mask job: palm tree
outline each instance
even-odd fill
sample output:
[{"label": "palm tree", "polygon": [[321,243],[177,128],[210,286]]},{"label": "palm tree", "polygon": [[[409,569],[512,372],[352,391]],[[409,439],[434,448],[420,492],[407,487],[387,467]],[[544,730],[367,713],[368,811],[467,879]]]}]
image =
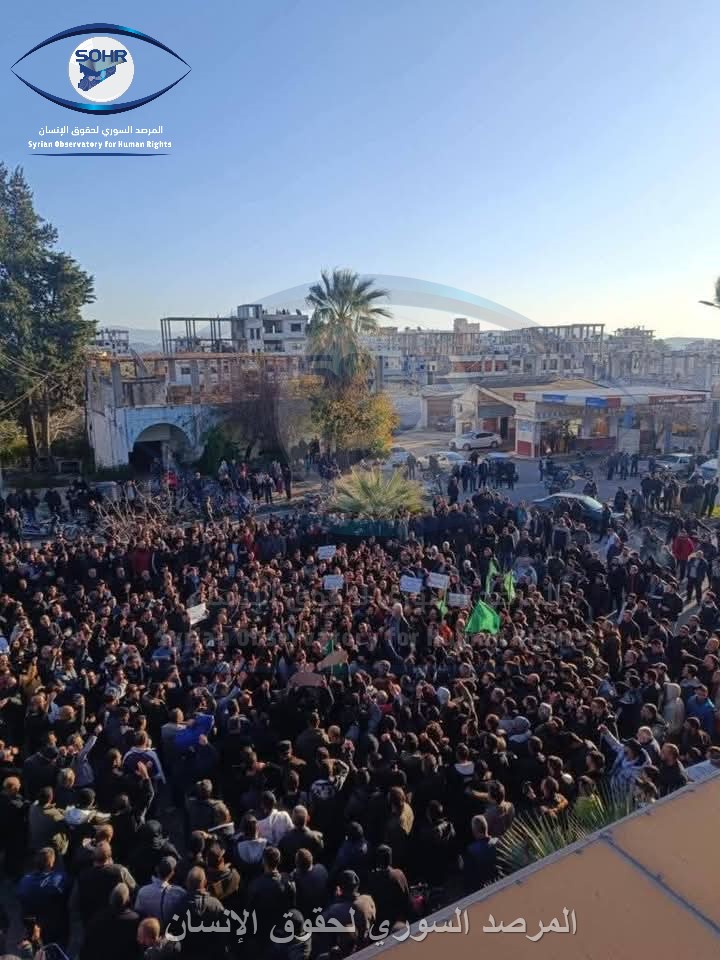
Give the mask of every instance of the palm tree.
[{"label": "palm tree", "polygon": [[720,308],[720,276],[715,283],[715,297],[713,301],[704,300],[700,300],[699,303],[705,305],[716,308]]},{"label": "palm tree", "polygon": [[577,800],[573,809],[558,816],[527,814],[516,819],[498,841],[498,861],[501,874],[506,876],[530,864],[559,851],[573,843],[583,840],[633,812],[637,805],[633,794],[605,787]]},{"label": "palm tree", "polygon": [[353,469],[349,475],[337,481],[333,500],[329,508],[351,516],[379,520],[391,519],[402,513],[419,513],[423,507],[423,492],[420,485],[403,477],[400,471],[395,471],[391,474],[384,474],[378,470],[365,470]]},{"label": "palm tree", "polygon": [[310,352],[323,358],[323,370],[345,383],[369,371],[371,358],[360,342],[360,337],[377,331],[380,319],[391,317],[391,313],[377,302],[389,295],[387,290],[374,287],[374,281],[370,278],[362,279],[350,269],[336,269],[331,272],[321,271],[321,282],[311,285],[306,301],[313,310],[308,332]]}]

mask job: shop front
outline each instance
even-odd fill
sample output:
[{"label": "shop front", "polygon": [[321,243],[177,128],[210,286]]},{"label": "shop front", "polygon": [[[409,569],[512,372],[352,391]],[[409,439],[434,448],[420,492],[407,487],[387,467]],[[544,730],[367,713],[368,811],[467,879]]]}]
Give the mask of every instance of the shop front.
[{"label": "shop front", "polygon": [[666,390],[661,393],[648,388],[627,388],[619,395],[606,388],[598,387],[592,393],[584,390],[572,390],[562,393],[529,390],[513,392],[512,399],[516,406],[516,429],[515,452],[520,456],[536,457],[551,454],[558,455],[588,452],[604,454],[619,450],[646,455],[657,450],[670,453],[673,449],[688,449],[684,445],[693,439],[698,450],[702,445],[700,437],[703,405],[707,399],[705,391],[687,392]]}]

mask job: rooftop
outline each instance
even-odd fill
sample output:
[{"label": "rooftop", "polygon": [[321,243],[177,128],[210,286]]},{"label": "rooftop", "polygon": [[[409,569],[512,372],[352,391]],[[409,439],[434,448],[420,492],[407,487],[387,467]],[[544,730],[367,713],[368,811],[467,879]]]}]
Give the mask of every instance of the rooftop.
[{"label": "rooftop", "polygon": [[[720,901],[716,893],[715,826],[720,818],[720,769],[710,768],[706,781],[692,784],[580,842],[457,903],[426,920],[429,926],[453,920],[456,908],[467,911],[469,933],[446,944],[431,931],[424,940],[400,942],[392,938],[357,955],[366,960],[394,950],[393,960],[435,960],[440,949],[453,949],[453,960],[474,960],[485,952],[495,960],[634,960],[640,957],[671,960],[683,956],[706,960],[720,956]],[[564,908],[575,913],[576,934],[562,937],[551,930],[534,942],[528,939],[555,917],[562,921]],[[511,925],[518,918],[525,919],[527,931],[525,936],[499,930],[498,924]]]}]

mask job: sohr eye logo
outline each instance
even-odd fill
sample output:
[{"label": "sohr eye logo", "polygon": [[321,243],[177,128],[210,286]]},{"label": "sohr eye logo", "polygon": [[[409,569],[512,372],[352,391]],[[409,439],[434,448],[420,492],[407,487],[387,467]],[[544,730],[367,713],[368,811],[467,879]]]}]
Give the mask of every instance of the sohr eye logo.
[{"label": "sohr eye logo", "polygon": [[[98,115],[117,114],[138,108],[162,96],[176,86],[192,69],[186,61],[162,42],[137,30],[114,24],[96,23],[71,28],[55,35],[34,46],[10,67],[18,79],[37,94],[52,102],[77,112]],[[133,82],[138,80],[136,61],[126,39],[132,39],[136,59],[140,57],[140,42],[168,55],[182,71],[180,75],[157,90],[130,100],[124,99]],[[78,39],[68,61],[68,74],[74,95],[74,99],[45,90],[38,85],[41,68],[32,65],[33,54],[76,36]],[[145,83],[149,72],[156,77],[159,65],[150,63],[152,70],[145,69]],[[24,77],[18,68],[20,64],[30,72]],[[52,73],[52,67],[45,61],[45,74]],[[148,64],[147,53],[142,51],[143,63]]]},{"label": "sohr eye logo", "polygon": [[93,38],[82,42],[73,52],[69,61],[69,75],[72,88],[86,99],[95,103],[108,103],[116,101],[126,93],[133,81],[135,67],[131,53],[125,44],[113,38],[107,36]]}]

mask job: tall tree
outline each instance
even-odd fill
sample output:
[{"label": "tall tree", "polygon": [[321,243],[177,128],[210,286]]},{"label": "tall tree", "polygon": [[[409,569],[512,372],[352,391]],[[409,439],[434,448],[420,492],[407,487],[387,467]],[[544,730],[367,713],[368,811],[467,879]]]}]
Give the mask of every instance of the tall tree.
[{"label": "tall tree", "polygon": [[0,374],[0,415],[17,418],[25,429],[31,460],[36,463],[39,450],[49,456],[51,435],[50,420],[53,413],[65,409],[82,397],[82,373],[85,347],[92,341],[94,322],[82,319],[81,308],[94,300],[93,279],[69,256],[55,249],[58,238],[57,231],[36,212],[31,191],[20,167],[11,172],[0,162]]},{"label": "tall tree", "polygon": [[310,288],[306,301],[312,310],[308,344],[315,372],[323,377],[323,385],[311,399],[313,417],[329,448],[338,451],[366,450],[378,454],[387,449],[397,419],[388,398],[381,394],[372,395],[369,390],[369,377],[373,359],[361,342],[361,337],[377,331],[380,319],[391,317],[391,313],[378,302],[388,296],[388,291],[375,287],[372,278],[361,279],[349,269],[337,269],[330,273],[323,270],[320,282]]},{"label": "tall tree", "polygon": [[366,453],[375,456],[385,456],[392,442],[392,433],[399,421],[389,396],[385,393],[373,394],[360,378],[348,385],[321,386],[311,397],[311,408],[314,421],[327,447],[347,458],[353,451]]},{"label": "tall tree", "polygon": [[348,269],[335,269],[330,273],[322,270],[320,282],[311,286],[306,301],[313,311],[309,328],[309,349],[314,356],[324,358],[316,363],[316,369],[328,379],[337,379],[345,383],[359,376],[367,376],[371,362],[370,356],[361,343],[361,336],[376,332],[381,319],[391,317],[391,313],[377,302],[388,297],[388,291],[374,286],[372,278],[359,279],[359,275]]}]

